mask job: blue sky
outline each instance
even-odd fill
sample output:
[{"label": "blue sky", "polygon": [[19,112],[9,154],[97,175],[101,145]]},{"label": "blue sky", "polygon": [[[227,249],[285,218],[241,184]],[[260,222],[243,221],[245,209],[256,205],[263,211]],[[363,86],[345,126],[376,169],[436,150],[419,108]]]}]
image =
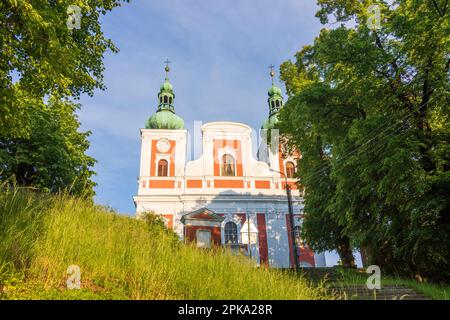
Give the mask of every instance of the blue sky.
[{"label": "blue sky", "polygon": [[292,57],[303,46],[312,43],[322,27],[315,16],[316,8],[315,0],[252,1],[220,0],[155,0],[149,1],[135,0],[110,13],[102,19],[104,34],[113,40],[120,50],[118,54],[107,53],[105,60],[104,81],[108,90],[97,91],[93,97],[81,97],[82,108],[79,114],[83,130],[92,130],[89,154],[98,160],[95,170],[97,174],[96,203],[110,206],[125,214],[134,215],[133,195],[137,192],[137,177],[139,173],[140,139],[139,129],[143,127],[147,118],[157,109],[157,92],[164,79],[164,61],[167,57],[172,61],[170,77],[176,95],[175,104],[176,113],[184,119],[188,129],[192,129],[195,120],[204,122],[226,120],[244,122],[257,130],[268,114],[267,91],[271,83],[267,66],[273,63],[278,68],[279,64]]}]

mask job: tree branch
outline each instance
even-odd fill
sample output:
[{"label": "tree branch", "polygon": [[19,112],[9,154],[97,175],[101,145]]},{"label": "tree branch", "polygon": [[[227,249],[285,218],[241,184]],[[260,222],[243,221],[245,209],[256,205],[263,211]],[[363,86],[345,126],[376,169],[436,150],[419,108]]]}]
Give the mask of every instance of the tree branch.
[{"label": "tree branch", "polygon": [[[418,124],[419,129],[423,130],[424,129],[424,125],[423,120],[425,118],[426,114],[427,107],[430,100],[431,96],[434,91],[434,88],[430,88],[429,73],[430,70],[432,66],[432,58],[430,57],[427,65],[425,68],[425,72],[424,81],[422,89],[422,100],[419,107],[419,112],[418,116],[420,116],[420,120]],[[427,130],[429,130],[429,126],[427,123],[426,126]]]},{"label": "tree branch", "polygon": [[[437,11],[440,17],[443,17],[444,15],[444,13],[442,13],[438,5],[435,1],[436,0],[431,0],[433,5]],[[445,9],[447,2],[444,7],[444,9]]]},{"label": "tree branch", "polygon": [[395,81],[388,73],[378,70],[375,66],[368,62],[369,66],[373,69],[373,71],[380,75],[382,75],[387,80],[388,84],[391,89],[393,93],[399,100],[403,102],[410,112],[411,111],[413,110],[413,104],[409,98],[407,94],[399,92],[398,87],[399,81]]},{"label": "tree branch", "polygon": [[[373,33],[375,34],[375,41],[378,48],[382,51],[384,55],[389,57],[389,55],[386,51],[384,47],[378,34],[377,33]],[[394,59],[390,64],[395,71],[396,77],[395,77],[397,81],[401,81],[399,80],[401,79],[398,65],[396,60],[394,57]]]}]

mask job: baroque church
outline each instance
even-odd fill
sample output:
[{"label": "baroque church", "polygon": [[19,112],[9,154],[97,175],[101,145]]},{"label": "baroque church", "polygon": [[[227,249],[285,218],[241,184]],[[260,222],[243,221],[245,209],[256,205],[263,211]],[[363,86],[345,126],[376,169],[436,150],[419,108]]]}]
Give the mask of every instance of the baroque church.
[{"label": "baroque church", "polygon": [[[295,177],[297,154],[287,154],[282,147],[275,147],[264,142],[263,147],[259,147],[256,158],[253,152],[252,130],[248,125],[237,122],[220,121],[207,123],[201,127],[202,137],[202,154],[197,160],[187,161],[188,134],[183,121],[175,112],[175,93],[167,75],[170,70],[167,64],[165,82],[161,85],[158,95],[158,109],[145,123],[145,129],[141,129],[141,147],[140,170],[138,181],[138,193],[134,198],[137,219],[142,213],[152,211],[162,216],[168,228],[173,229],[183,241],[195,243],[199,247],[224,246],[241,252],[247,255],[259,265],[282,268],[298,266],[307,267],[325,267],[325,255],[312,252],[301,240],[300,233],[303,211],[302,196]],[[268,91],[268,99],[269,113],[261,128],[263,133],[273,129],[277,121],[277,114],[283,106],[282,90],[274,84],[274,73],[272,69],[270,74],[272,78],[272,85]],[[288,201],[287,192],[290,192],[292,201]]]}]

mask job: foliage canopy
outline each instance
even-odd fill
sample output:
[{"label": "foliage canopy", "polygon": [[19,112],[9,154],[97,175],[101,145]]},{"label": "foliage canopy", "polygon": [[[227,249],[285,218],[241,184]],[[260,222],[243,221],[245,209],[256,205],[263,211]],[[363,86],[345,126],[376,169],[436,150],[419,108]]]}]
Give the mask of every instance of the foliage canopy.
[{"label": "foliage canopy", "polygon": [[[424,278],[450,279],[450,179],[449,168],[450,150],[449,101],[450,31],[448,1],[366,1],[318,0],[320,9],[316,14],[324,24],[334,20],[341,25],[332,29],[323,29],[312,45],[305,46],[297,53],[295,62],[287,61],[281,65],[281,76],[291,97],[280,114],[280,129],[302,153],[298,174],[300,181],[305,187],[305,211],[304,236],[312,247],[319,250],[340,248],[342,238],[348,238],[353,247],[361,248],[371,263],[380,265],[382,270],[402,272]],[[380,29],[370,29],[366,23],[369,17],[368,6],[377,3],[381,12]]]},{"label": "foliage canopy", "polygon": [[[73,186],[72,191],[77,194],[81,185],[85,185],[88,189],[87,194],[92,194],[93,183],[90,179],[92,172],[93,159],[84,154],[88,147],[87,137],[89,133],[78,133],[79,124],[75,114],[76,105],[68,99],[78,99],[82,93],[92,95],[95,89],[104,89],[102,74],[104,70],[103,58],[107,50],[114,52],[118,51],[110,39],[105,37],[101,28],[100,17],[128,0],[67,0],[49,1],[45,0],[27,1],[7,0],[0,3],[0,155],[1,166],[0,177],[3,181],[10,174],[14,174],[17,182],[40,189],[49,190]],[[69,17],[68,10],[69,6],[79,6],[81,13],[79,28],[69,28],[68,23]],[[77,181],[70,180],[76,177]]]}]

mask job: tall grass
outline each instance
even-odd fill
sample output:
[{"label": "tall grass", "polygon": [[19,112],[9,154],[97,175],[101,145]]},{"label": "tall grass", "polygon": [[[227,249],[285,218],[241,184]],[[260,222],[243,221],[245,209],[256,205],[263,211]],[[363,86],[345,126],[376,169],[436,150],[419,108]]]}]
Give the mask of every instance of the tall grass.
[{"label": "tall grass", "polygon": [[[322,291],[308,286],[304,279],[266,268],[256,268],[248,259],[218,250],[202,250],[175,242],[173,234],[142,221],[108,212],[83,200],[63,195],[45,196],[18,189],[0,190],[0,297],[6,299],[193,299],[317,299],[322,298]],[[70,290],[66,289],[67,269],[69,265],[78,265],[81,270],[81,290]]]}]

